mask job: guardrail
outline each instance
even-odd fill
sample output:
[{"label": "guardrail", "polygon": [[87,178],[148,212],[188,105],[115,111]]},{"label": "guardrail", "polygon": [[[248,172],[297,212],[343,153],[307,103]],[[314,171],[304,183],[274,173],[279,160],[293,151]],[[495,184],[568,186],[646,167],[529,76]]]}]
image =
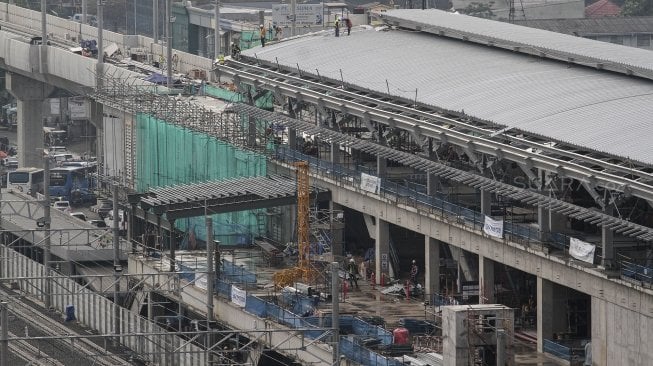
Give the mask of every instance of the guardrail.
[{"label": "guardrail", "polygon": [[[433,195],[426,194],[422,186],[408,182],[406,185],[382,179],[379,195],[400,204],[413,207],[431,214],[436,214],[475,230],[482,230],[484,223],[485,215],[479,212],[446,200],[447,196],[439,192]],[[274,158],[287,163],[301,160],[309,162],[312,173],[321,175],[344,185],[360,187],[360,179],[361,173],[376,175],[376,169],[368,166],[358,165],[352,168],[304,154],[298,151],[290,149],[287,145],[279,145],[274,152]],[[522,244],[539,246],[540,250],[547,252],[559,250],[569,257],[569,244],[571,236],[557,232],[542,232],[538,228],[527,224],[504,221],[504,237],[508,240]],[[620,254],[615,263],[624,277],[648,285],[653,284],[653,268],[638,264],[630,258]],[[596,254],[594,261],[591,265],[602,262],[602,254]],[[579,231],[575,238],[583,239],[585,234]]]}]

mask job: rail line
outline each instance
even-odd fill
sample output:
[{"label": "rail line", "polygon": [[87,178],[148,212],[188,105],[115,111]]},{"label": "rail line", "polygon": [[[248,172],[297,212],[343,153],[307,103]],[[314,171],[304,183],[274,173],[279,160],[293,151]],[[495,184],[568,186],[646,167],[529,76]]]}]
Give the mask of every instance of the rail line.
[{"label": "rail line", "polygon": [[[128,365],[129,363],[126,359],[114,354],[80,334],[73,329],[52,318],[36,308],[38,304],[31,305],[4,287],[0,285],[0,298],[6,299],[10,315],[27,322],[26,328],[33,328],[30,332],[44,334],[52,338],[46,342],[53,350],[58,350],[59,355],[47,354],[39,347],[35,346],[25,339],[17,339],[15,332],[10,335],[9,347],[16,356],[41,365],[53,365],[58,366],[71,365],[67,362],[62,363],[56,359],[64,359],[59,356],[66,356],[79,362],[90,361],[92,365],[105,366]],[[71,335],[80,337],[71,340]]]}]

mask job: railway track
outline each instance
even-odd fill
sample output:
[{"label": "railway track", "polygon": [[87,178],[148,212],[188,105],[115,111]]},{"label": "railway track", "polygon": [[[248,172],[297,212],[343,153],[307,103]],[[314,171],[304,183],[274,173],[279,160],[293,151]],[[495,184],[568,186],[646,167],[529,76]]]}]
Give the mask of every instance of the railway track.
[{"label": "railway track", "polygon": [[[0,285],[0,298],[7,300],[10,319],[9,324],[10,333],[9,348],[16,358],[22,359],[33,365],[65,366],[72,365],[87,365],[110,366],[126,365],[130,364],[126,359],[112,353],[102,346],[94,342],[81,333],[64,324],[32,301],[24,297],[18,297],[11,291]],[[30,341],[30,336],[36,338]]]}]

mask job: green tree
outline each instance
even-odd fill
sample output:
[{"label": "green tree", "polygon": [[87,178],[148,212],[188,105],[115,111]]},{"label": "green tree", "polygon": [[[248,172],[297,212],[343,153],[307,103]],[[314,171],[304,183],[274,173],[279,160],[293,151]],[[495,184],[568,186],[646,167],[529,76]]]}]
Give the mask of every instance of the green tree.
[{"label": "green tree", "polygon": [[625,0],[624,4],[620,13],[624,16],[648,16],[653,15],[653,1],[649,0]]}]

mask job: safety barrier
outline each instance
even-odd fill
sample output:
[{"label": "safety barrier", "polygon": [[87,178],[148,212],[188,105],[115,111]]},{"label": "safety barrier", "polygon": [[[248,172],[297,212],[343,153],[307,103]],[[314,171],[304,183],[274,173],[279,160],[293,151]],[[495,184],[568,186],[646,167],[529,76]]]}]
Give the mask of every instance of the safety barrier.
[{"label": "safety barrier", "polygon": [[[382,179],[379,195],[394,200],[398,203],[414,207],[427,212],[440,215],[475,230],[482,230],[484,223],[485,215],[477,211],[447,201],[442,194],[431,196],[412,186],[407,186],[384,179]],[[312,173],[328,177],[341,183],[356,187],[360,186],[360,173],[377,174],[374,168],[359,165],[351,168],[307,155],[292,149],[285,145],[279,145],[276,150],[275,158],[283,162],[304,161],[309,162]],[[513,241],[522,242],[568,250],[569,236],[559,233],[547,233],[547,241],[542,241],[543,233],[539,230],[528,225],[509,222],[504,222],[504,234]]]},{"label": "safety barrier", "polygon": [[543,351],[563,360],[569,361],[573,364],[578,361],[584,359],[585,355],[583,344],[584,340],[554,340],[544,339],[543,342]]},{"label": "safety barrier", "polygon": [[633,280],[639,281],[643,284],[649,285],[653,284],[653,268],[633,263],[626,259],[622,259],[619,261],[621,269],[621,274],[624,276]]}]

